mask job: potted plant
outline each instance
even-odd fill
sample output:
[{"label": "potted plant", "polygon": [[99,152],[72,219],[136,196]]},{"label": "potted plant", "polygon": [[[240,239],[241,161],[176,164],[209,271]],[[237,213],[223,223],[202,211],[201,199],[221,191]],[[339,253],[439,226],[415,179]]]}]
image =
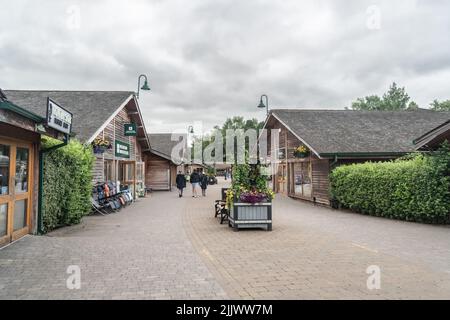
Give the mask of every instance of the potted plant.
[{"label": "potted plant", "polygon": [[305,158],[305,157],[309,156],[310,152],[308,148],[306,146],[302,145],[298,147],[294,150],[293,156],[297,158]]},{"label": "potted plant", "polygon": [[93,141],[92,146],[93,144],[93,152],[97,154],[101,154],[105,152],[106,150],[110,150],[112,149],[112,145],[108,140],[101,138],[97,138]]},{"label": "potted plant", "polygon": [[233,180],[231,188],[226,191],[226,201],[229,212],[229,225],[237,230],[244,228],[263,228],[269,231],[272,230],[272,200],[275,194],[267,186],[267,181],[265,176],[261,174],[261,165],[240,164],[233,167]]}]

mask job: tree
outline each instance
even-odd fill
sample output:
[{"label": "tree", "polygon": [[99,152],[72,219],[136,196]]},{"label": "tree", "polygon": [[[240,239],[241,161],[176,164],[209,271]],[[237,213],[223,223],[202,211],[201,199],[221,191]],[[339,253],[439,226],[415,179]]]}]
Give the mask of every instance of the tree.
[{"label": "tree", "polygon": [[389,110],[398,111],[407,109],[408,103],[410,99],[409,95],[406,92],[404,87],[398,88],[396,83],[394,82],[390,87],[387,93],[383,94],[383,110]]},{"label": "tree", "polygon": [[418,109],[418,105],[413,101],[409,102],[410,98],[406,92],[405,87],[399,88],[395,82],[393,82],[390,87],[388,91],[381,98],[376,95],[367,96],[363,98],[359,98],[353,102],[351,108],[354,110],[367,110],[392,111],[411,110]]},{"label": "tree", "polygon": [[408,110],[418,110],[419,108],[418,104],[416,102],[412,101],[411,101],[408,106],[407,109]]},{"label": "tree", "polygon": [[352,104],[351,108],[354,110],[381,110],[382,108],[383,101],[382,100],[379,96],[375,95],[370,95],[372,96],[367,96],[364,98],[359,98],[354,102]]},{"label": "tree", "polygon": [[[221,127],[218,125],[214,126],[214,131],[219,131],[222,137],[223,141],[223,161],[226,162],[226,134],[227,130],[235,130],[242,129],[245,131],[252,129],[258,130],[263,128],[265,122],[259,122],[256,118],[246,120],[240,116],[235,116],[231,118],[227,118]],[[205,135],[202,137],[198,137],[194,140],[198,143],[202,140],[202,150],[204,151],[206,147],[213,142],[210,137],[214,136],[214,132],[210,135]],[[234,154],[236,160],[237,157],[237,146],[235,143]],[[246,141],[246,149],[249,150],[249,143],[250,142]],[[192,147],[192,155],[194,151]]]},{"label": "tree", "polygon": [[438,111],[450,111],[450,100],[447,100],[440,102],[438,100],[434,100],[430,105],[431,106],[431,110]]}]

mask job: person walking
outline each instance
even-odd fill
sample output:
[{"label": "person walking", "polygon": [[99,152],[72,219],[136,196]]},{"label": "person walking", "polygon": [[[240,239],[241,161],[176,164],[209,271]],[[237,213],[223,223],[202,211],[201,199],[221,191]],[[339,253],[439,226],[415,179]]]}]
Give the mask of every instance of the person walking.
[{"label": "person walking", "polygon": [[190,182],[192,186],[192,197],[197,197],[197,189],[200,183],[200,176],[197,170],[195,169],[191,175],[190,178]]},{"label": "person walking", "polygon": [[176,184],[179,191],[179,197],[181,198],[183,195],[183,190],[186,186],[186,178],[184,174],[183,175],[181,171],[179,171],[176,177]]},{"label": "person walking", "polygon": [[208,177],[205,173],[204,175],[202,170],[201,174],[201,178],[200,183],[202,191],[202,196],[206,196],[206,191],[208,184]]}]

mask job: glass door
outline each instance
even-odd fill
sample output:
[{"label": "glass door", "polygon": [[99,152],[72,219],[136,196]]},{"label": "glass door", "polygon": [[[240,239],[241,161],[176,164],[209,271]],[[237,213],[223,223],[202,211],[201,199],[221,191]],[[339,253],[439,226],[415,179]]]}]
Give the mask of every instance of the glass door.
[{"label": "glass door", "polygon": [[119,161],[119,179],[121,186],[128,186],[128,187],[132,194],[135,199],[136,181],[136,165],[135,161]]},{"label": "glass door", "polygon": [[31,192],[30,187],[32,162],[31,155],[32,146],[28,144],[24,144],[0,138],[0,245],[13,241],[29,233],[30,227],[30,208],[31,210],[30,196]]}]

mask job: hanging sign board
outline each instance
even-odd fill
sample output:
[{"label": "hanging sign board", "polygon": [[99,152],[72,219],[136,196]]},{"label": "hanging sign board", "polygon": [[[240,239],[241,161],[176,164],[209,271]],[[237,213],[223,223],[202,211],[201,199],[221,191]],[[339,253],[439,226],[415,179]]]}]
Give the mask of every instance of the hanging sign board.
[{"label": "hanging sign board", "polygon": [[65,134],[70,134],[72,129],[72,122],[73,114],[68,111],[58,104],[49,98],[47,100],[47,126]]},{"label": "hanging sign board", "polygon": [[127,143],[126,143],[116,140],[115,143],[115,156],[117,157],[126,158],[130,158],[130,145]]},{"label": "hanging sign board", "polygon": [[137,134],[137,128],[135,123],[129,123],[124,125],[124,135],[127,136],[136,136]]}]

